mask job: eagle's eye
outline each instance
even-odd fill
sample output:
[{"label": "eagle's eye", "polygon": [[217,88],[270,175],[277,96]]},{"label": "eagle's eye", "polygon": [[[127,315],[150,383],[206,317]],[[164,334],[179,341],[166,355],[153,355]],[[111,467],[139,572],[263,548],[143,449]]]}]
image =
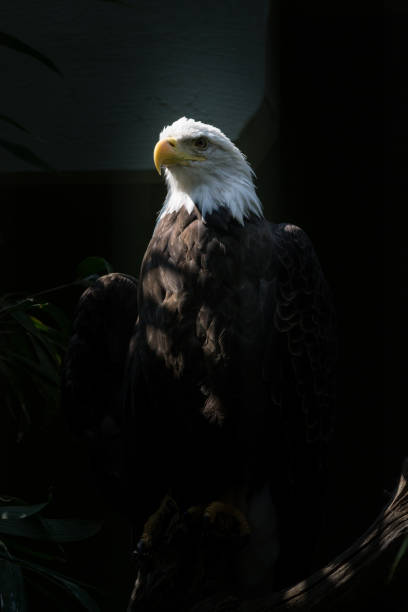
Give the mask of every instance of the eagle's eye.
[{"label": "eagle's eye", "polygon": [[208,143],[207,139],[201,136],[195,139],[194,139],[193,143],[195,147],[201,150],[205,150],[207,148],[208,144]]}]

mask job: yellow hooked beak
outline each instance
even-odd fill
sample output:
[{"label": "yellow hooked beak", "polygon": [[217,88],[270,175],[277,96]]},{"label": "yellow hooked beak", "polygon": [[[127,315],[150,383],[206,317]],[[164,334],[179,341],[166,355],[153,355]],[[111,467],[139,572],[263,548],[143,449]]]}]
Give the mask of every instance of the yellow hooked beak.
[{"label": "yellow hooked beak", "polygon": [[168,138],[159,141],[155,146],[153,158],[155,166],[160,176],[162,166],[179,165],[187,165],[189,161],[203,161],[207,158],[203,156],[194,155],[192,152],[187,150],[185,146],[174,138]]}]

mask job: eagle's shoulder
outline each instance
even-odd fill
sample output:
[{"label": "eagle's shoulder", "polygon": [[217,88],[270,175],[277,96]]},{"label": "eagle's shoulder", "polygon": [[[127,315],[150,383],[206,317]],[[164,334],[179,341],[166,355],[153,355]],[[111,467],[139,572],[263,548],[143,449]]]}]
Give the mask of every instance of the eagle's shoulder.
[{"label": "eagle's shoulder", "polygon": [[287,249],[294,251],[304,252],[305,250],[309,253],[314,252],[313,244],[305,230],[294,224],[285,222],[276,224],[270,223],[270,230],[273,237],[273,240],[277,247],[281,249]]}]

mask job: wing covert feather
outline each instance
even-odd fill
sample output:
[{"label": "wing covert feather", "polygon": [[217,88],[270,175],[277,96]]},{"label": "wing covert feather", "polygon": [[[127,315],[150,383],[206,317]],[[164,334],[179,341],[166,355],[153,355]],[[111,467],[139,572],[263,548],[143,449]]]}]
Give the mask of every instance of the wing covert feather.
[{"label": "wing covert feather", "polygon": [[89,452],[92,465],[103,489],[111,496],[117,493],[122,467],[122,433],[121,428],[123,393],[123,383],[129,344],[137,316],[137,281],[133,277],[118,273],[113,273],[100,278],[82,294],[78,304],[73,324],[73,332],[64,361],[62,383],[62,402],[64,415],[69,426]]},{"label": "wing covert feather", "polygon": [[[328,442],[333,432],[335,396],[335,370],[337,354],[335,314],[330,290],[313,246],[306,233],[298,227],[290,224],[280,224],[272,227],[273,235],[275,278],[269,312],[272,322],[271,339],[275,343],[267,352],[267,362],[264,369],[269,371],[274,402],[280,406],[287,437],[295,439],[295,444],[314,444],[320,447]],[[279,371],[279,376],[274,375],[277,367]],[[280,347],[276,353],[276,346]]]}]

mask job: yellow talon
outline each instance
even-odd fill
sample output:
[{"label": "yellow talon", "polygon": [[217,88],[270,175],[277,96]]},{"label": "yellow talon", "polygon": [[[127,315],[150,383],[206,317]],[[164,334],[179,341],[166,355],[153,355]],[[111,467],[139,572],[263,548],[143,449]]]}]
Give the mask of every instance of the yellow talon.
[{"label": "yellow talon", "polygon": [[214,501],[205,509],[204,516],[212,524],[221,527],[222,531],[229,533],[237,531],[239,536],[245,536],[250,534],[251,529],[245,515],[237,507],[227,503],[219,501]]}]

